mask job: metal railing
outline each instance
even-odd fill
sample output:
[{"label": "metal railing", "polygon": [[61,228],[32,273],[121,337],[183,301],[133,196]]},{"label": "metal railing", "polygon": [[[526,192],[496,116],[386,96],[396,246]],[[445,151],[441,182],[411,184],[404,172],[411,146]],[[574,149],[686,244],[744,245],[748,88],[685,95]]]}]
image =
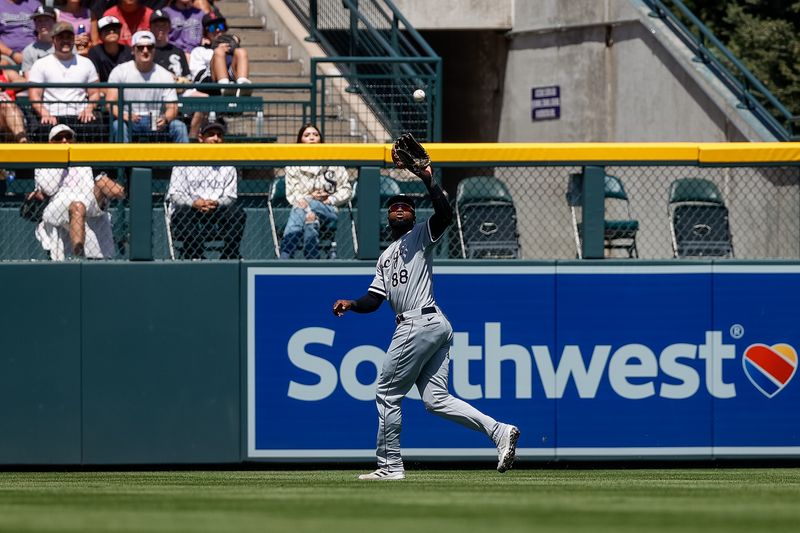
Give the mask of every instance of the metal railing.
[{"label": "metal railing", "polygon": [[[797,140],[800,136],[794,131],[794,125],[798,118],[789,111],[747,68],[686,6],[681,0],[643,0],[653,10],[651,15],[659,18],[696,54],[697,60],[707,65],[709,69],[740,101],[742,107],[751,111],[757,120],[763,124],[776,138],[782,141]],[[682,20],[689,21],[689,27]],[[672,4],[672,8],[666,4]]]},{"label": "metal railing", "polygon": [[[441,141],[441,59],[390,0],[283,0],[309,32],[309,40],[318,42],[337,63],[337,67],[349,83],[348,91],[363,95],[365,101],[393,138],[410,128],[402,117],[406,111],[425,114],[430,133],[422,140]],[[422,89],[430,96],[419,103],[411,96],[415,89]],[[367,79],[382,79],[380,87],[362,82]]]}]

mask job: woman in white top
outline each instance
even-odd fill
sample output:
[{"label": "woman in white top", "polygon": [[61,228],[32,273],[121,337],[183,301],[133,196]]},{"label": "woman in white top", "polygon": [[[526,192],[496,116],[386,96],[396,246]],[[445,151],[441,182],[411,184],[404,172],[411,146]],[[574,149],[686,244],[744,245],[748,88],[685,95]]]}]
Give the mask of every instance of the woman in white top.
[{"label": "woman in white top", "polygon": [[[338,207],[347,203],[352,197],[352,187],[347,170],[343,167],[313,166],[297,166],[285,168],[285,177],[286,197],[292,208],[285,228],[281,246],[281,258],[286,259],[291,258],[302,242],[305,258],[316,259],[320,257],[319,242],[320,234],[323,230],[330,235],[335,235],[338,215]],[[324,142],[319,130],[311,124],[306,124],[298,131],[297,142],[304,144],[314,144]]]}]

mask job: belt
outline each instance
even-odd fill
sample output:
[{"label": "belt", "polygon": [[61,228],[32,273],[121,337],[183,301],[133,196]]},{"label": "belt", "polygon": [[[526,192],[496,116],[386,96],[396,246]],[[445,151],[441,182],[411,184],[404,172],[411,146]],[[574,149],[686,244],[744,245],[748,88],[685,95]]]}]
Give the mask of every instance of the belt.
[{"label": "belt", "polygon": [[417,317],[423,315],[437,313],[437,308],[432,306],[430,307],[424,307],[420,309],[412,310],[396,315],[396,324],[399,324],[405,320]]}]

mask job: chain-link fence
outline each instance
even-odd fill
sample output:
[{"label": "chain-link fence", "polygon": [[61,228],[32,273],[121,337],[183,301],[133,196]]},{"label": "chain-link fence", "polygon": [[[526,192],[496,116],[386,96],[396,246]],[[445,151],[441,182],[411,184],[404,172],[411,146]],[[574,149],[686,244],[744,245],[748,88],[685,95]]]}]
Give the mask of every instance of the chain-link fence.
[{"label": "chain-link fence", "polygon": [[[358,230],[378,232],[381,248],[389,245],[385,201],[394,194],[405,193],[416,197],[418,222],[434,213],[422,182],[404,171],[382,170],[380,181],[380,211],[374,228],[357,228],[359,167],[346,168],[347,181],[353,191],[337,199],[336,208],[326,211],[299,209],[287,189],[284,166],[199,166],[154,168],[152,186],[152,252],[156,260],[237,258],[274,259],[288,255],[296,259],[350,259],[358,257]],[[650,259],[691,258],[800,259],[800,171],[794,166],[696,167],[698,166],[606,166],[604,243],[606,257]],[[582,255],[583,220],[580,180],[581,166],[498,166],[494,167],[448,167],[436,171],[453,205],[454,221],[435,249],[436,258],[573,259]],[[0,174],[0,259],[5,260],[40,260],[69,258],[75,253],[73,202],[83,200],[85,212],[84,257],[127,259],[130,236],[127,169],[77,167],[17,170]],[[33,205],[25,199],[38,187],[51,198],[45,207]],[[199,197],[217,203],[206,208],[194,204]],[[181,183],[193,186],[195,192],[183,191]],[[314,167],[324,173],[336,167]],[[57,238],[55,249],[47,237]]]}]

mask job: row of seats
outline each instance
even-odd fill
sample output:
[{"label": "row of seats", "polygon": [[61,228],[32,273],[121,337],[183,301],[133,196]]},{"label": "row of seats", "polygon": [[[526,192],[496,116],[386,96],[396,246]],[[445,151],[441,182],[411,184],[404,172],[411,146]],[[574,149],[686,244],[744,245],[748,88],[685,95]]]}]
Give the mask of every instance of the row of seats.
[{"label": "row of seats", "polygon": [[[735,257],[728,209],[717,186],[712,181],[702,178],[681,178],[672,182],[669,189],[667,207],[674,258]],[[604,197],[606,202],[621,202],[626,217],[606,219],[604,229],[604,246],[607,251],[623,250],[631,258],[638,257],[637,237],[639,229],[639,223],[632,214],[629,198],[622,181],[616,176],[606,175],[604,182]],[[582,204],[582,174],[574,174],[570,176],[567,194],[567,202],[570,207],[577,257],[582,258],[582,243],[583,223],[578,221],[577,210]]]}]

